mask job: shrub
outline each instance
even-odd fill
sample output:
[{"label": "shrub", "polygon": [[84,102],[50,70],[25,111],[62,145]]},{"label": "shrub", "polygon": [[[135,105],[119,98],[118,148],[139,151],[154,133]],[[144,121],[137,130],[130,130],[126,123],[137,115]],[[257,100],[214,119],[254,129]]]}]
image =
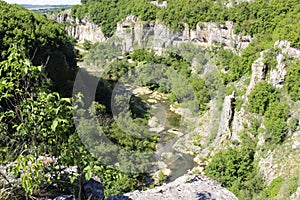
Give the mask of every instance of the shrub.
[{"label": "shrub", "polygon": [[272,143],[279,143],[283,141],[285,139],[287,131],[287,125],[286,121],[288,112],[288,106],[285,104],[278,102],[274,102],[269,105],[269,106],[265,114],[264,123],[267,133],[267,140],[268,140]]},{"label": "shrub", "polygon": [[300,61],[299,61],[297,62],[296,62],[291,66],[287,69],[287,73],[285,79],[285,88],[286,88],[288,93],[294,101],[299,101],[300,99]]},{"label": "shrub", "polygon": [[253,89],[249,95],[249,108],[250,112],[262,114],[264,114],[267,109],[269,104],[275,101],[276,101],[277,97],[276,96],[277,92],[275,88],[270,83],[269,85],[266,81],[262,81],[255,85]]}]

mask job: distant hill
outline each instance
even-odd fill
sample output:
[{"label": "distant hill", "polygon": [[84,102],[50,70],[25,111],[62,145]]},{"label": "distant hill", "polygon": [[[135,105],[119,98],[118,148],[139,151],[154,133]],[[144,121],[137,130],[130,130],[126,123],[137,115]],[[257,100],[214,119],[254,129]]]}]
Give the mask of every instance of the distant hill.
[{"label": "distant hill", "polygon": [[51,12],[57,12],[61,10],[62,9],[70,9],[71,7],[71,5],[39,5],[25,4],[21,4],[21,6],[23,6],[25,8],[34,12],[43,14],[47,14]]}]

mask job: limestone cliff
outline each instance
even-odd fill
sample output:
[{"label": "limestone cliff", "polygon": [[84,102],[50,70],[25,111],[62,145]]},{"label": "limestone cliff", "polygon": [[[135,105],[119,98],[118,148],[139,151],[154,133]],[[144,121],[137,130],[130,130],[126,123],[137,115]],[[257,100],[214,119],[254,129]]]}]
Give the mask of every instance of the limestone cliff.
[{"label": "limestone cliff", "polygon": [[[163,51],[167,47],[171,45],[177,45],[183,42],[191,42],[200,46],[207,47],[213,45],[218,45],[236,52],[247,47],[252,38],[248,36],[239,35],[234,33],[234,26],[233,22],[228,21],[223,24],[208,22],[199,22],[197,25],[195,30],[190,28],[186,23],[182,31],[169,30],[171,29],[163,23],[158,21],[151,23],[141,21],[135,16],[129,16],[117,24],[117,28],[114,36],[118,37],[121,41],[121,44],[124,52],[132,51],[136,46],[144,46],[149,47],[155,50],[159,53]],[[49,16],[53,19],[61,23],[66,23],[66,29],[70,35],[71,35],[80,42],[88,40],[94,43],[97,42],[103,42],[107,40],[100,27],[86,19],[80,20],[72,19],[66,14],[61,14]]]}]

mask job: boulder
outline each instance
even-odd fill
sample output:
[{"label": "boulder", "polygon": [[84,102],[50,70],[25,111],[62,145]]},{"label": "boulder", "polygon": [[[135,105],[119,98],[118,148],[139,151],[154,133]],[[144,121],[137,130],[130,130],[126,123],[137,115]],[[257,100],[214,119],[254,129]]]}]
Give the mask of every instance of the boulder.
[{"label": "boulder", "polygon": [[100,200],[104,199],[104,188],[100,182],[101,181],[96,180],[92,178],[83,185],[83,189],[85,197],[90,200]]}]

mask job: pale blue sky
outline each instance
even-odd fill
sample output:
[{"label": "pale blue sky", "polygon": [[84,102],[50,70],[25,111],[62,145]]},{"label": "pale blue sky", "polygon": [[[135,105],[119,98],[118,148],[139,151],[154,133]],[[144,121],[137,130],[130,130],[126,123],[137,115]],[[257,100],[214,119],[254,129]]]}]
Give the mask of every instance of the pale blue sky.
[{"label": "pale blue sky", "polygon": [[44,4],[51,5],[57,5],[61,4],[65,5],[80,4],[80,0],[3,0],[9,3],[25,4],[42,5],[46,5]]}]

